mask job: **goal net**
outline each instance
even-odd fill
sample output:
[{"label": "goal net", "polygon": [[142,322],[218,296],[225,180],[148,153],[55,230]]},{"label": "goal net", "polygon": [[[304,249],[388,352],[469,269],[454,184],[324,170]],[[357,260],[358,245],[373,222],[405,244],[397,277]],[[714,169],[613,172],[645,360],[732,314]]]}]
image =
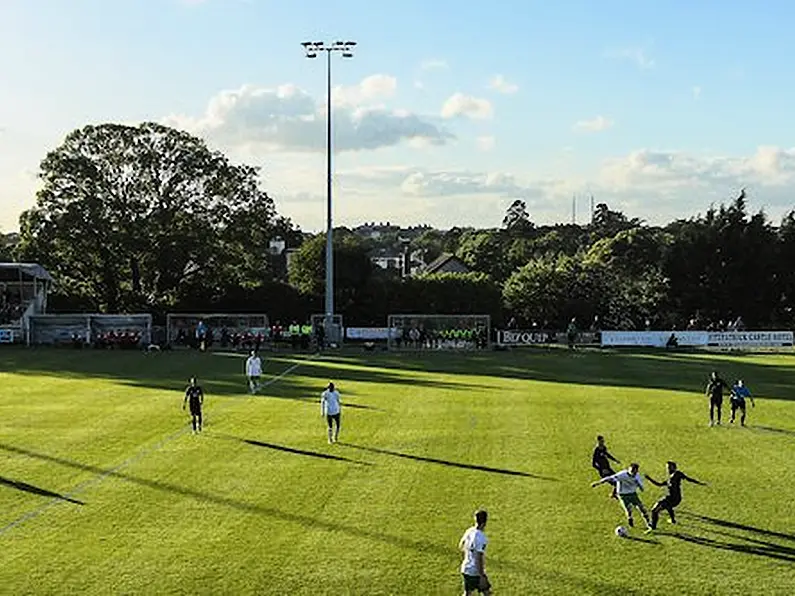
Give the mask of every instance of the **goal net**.
[{"label": "goal net", "polygon": [[490,348],[491,327],[489,315],[412,315],[394,314],[388,316],[388,346],[390,350],[481,350]]},{"label": "goal net", "polygon": [[166,324],[166,343],[173,347],[198,348],[201,341],[200,337],[203,336],[206,349],[216,348],[255,349],[270,340],[270,324],[267,314],[217,313],[168,313]]},{"label": "goal net", "polygon": [[339,314],[331,315],[331,324],[329,325],[327,320],[328,316],[324,314],[312,314],[311,321],[315,343],[319,343],[322,340],[325,346],[334,347],[338,347],[342,345],[344,336],[343,317]]},{"label": "goal net", "polygon": [[27,341],[28,345],[58,345],[69,344],[77,346],[88,345],[111,348],[139,348],[149,344],[152,336],[152,316],[148,314],[49,314],[47,315],[34,315],[28,318]]}]

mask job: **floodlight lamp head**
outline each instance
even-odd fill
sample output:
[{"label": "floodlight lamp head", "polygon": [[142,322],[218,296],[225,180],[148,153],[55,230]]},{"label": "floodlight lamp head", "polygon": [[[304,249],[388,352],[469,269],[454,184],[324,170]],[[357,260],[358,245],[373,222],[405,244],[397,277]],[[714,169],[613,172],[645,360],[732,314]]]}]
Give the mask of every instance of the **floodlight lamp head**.
[{"label": "floodlight lamp head", "polygon": [[345,42],[345,44],[346,46],[353,47],[357,45],[357,42],[353,41],[349,41]]},{"label": "floodlight lamp head", "polygon": [[307,58],[312,59],[316,58],[317,56],[318,55],[314,52],[308,52],[306,55]]},{"label": "floodlight lamp head", "polygon": [[343,52],[342,55],[343,58],[352,58],[353,56],[353,54],[349,52]]}]

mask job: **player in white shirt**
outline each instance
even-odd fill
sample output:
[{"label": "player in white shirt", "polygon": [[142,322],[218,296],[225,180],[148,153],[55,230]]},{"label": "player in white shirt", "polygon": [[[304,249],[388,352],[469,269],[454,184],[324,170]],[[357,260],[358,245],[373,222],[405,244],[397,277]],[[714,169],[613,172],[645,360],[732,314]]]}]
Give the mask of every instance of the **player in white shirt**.
[{"label": "player in white shirt", "polygon": [[340,430],[341,401],[340,394],[335,388],[334,383],[330,382],[326,389],[321,395],[321,415],[326,417],[328,428],[328,442],[331,443],[337,442]]},{"label": "player in white shirt", "polygon": [[257,352],[252,350],[245,364],[245,372],[248,382],[250,394],[254,394],[261,388],[260,381],[262,373],[262,362]]},{"label": "player in white shirt", "polygon": [[634,526],[634,522],[632,512],[633,507],[637,507],[641,514],[645,522],[648,529],[652,527],[647,510],[642,503],[638,495],[638,491],[644,490],[642,478],[639,472],[639,464],[633,462],[628,469],[620,471],[618,473],[605,477],[591,484],[593,488],[604,483],[609,482],[616,484],[619,499],[626,514],[629,527]]},{"label": "player in white shirt", "polygon": [[460,569],[463,577],[464,587],[464,596],[469,596],[477,592],[488,596],[491,590],[491,586],[485,571],[485,550],[488,544],[488,539],[484,531],[489,516],[486,510],[478,510],[475,514],[475,525],[467,529],[459,542],[459,549],[463,552],[464,556]]}]

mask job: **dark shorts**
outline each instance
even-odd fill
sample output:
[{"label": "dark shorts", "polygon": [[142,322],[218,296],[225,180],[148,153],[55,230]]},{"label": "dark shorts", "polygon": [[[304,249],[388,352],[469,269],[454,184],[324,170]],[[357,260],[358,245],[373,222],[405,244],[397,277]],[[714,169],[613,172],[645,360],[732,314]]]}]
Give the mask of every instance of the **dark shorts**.
[{"label": "dark shorts", "polygon": [[710,400],[710,405],[713,406],[721,406],[723,402],[723,398],[711,397]]},{"label": "dark shorts", "polygon": [[334,421],[339,428],[340,422],[340,414],[338,413],[333,415],[328,415],[326,416],[328,427],[331,428]]},{"label": "dark shorts", "polygon": [[470,592],[474,591],[481,592],[487,591],[491,589],[491,585],[487,577],[486,577],[485,588],[481,588],[479,576],[473,576],[465,574],[462,574],[464,584],[464,588],[466,592]]},{"label": "dark shorts", "polygon": [[657,501],[656,506],[665,509],[672,509],[678,506],[681,502],[681,497],[673,497],[669,495]]},{"label": "dark shorts", "polygon": [[193,416],[200,416],[202,413],[200,404],[190,404],[190,414]]},{"label": "dark shorts", "polygon": [[614,475],[615,473],[613,469],[609,467],[605,467],[597,470],[600,477],[603,478]]},{"label": "dark shorts", "polygon": [[735,399],[731,400],[731,407],[732,411],[740,410],[745,411],[746,409],[746,404],[744,399],[738,400],[733,400]]}]

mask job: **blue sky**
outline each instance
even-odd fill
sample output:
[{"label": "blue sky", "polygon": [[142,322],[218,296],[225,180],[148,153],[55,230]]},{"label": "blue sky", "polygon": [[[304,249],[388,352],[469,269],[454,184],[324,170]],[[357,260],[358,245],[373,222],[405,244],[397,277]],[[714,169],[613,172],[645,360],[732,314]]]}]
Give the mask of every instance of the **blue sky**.
[{"label": "blue sky", "polygon": [[524,198],[535,221],[569,221],[573,194],[580,197],[580,221],[586,217],[587,194],[655,224],[705,211],[711,202],[730,199],[743,186],[748,186],[752,208],[765,208],[774,219],[794,206],[795,159],[790,124],[795,88],[789,61],[795,53],[795,4],[773,0],[764,3],[701,1],[565,1],[424,2],[221,0],[1,0],[0,17],[0,229],[15,229],[19,213],[33,204],[38,163],[70,130],[90,122],[155,120],[190,130],[236,159],[263,166],[264,184],[281,211],[309,230],[321,228],[324,218],[324,63],[304,59],[300,41],[352,39],[359,43],[354,60],[334,59],[336,153],[335,218],[342,225],[374,220],[448,227],[455,225],[498,226],[506,206],[515,198]]}]

